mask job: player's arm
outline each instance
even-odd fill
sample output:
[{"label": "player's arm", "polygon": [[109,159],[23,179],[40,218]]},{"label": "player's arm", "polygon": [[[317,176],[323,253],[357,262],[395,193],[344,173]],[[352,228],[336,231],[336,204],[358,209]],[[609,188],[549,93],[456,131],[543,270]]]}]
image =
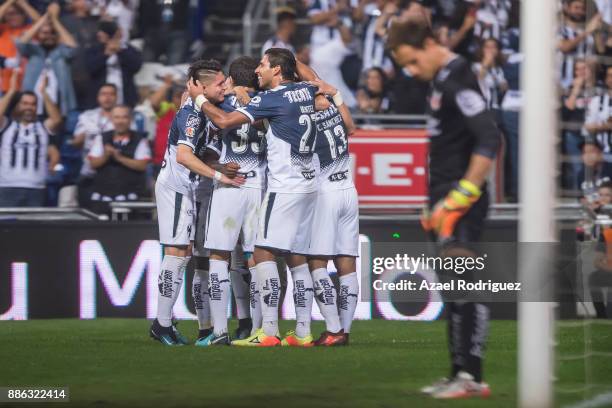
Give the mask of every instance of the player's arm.
[{"label": "player's arm", "polygon": [[308,82],[312,85],[318,87],[318,94],[322,94],[330,96],[333,98],[334,102],[340,113],[345,125],[345,126],[350,136],[356,130],[356,126],[352,117],[350,111],[347,106],[343,101],[340,93],[336,88],[320,79],[316,79]]},{"label": "player's arm", "polygon": [[297,73],[301,81],[313,81],[319,79],[319,77],[313,69],[309,66],[303,63],[298,60],[296,60]]},{"label": "player's arm", "polygon": [[457,223],[462,216],[466,214],[473,204],[477,202],[482,193],[481,189],[491,169],[501,141],[501,134],[495,123],[492,113],[487,109],[485,100],[480,93],[472,89],[456,84],[450,84],[446,90],[454,99],[457,109],[461,112],[468,131],[473,135],[476,141],[470,157],[468,168],[463,177],[447,195],[446,197],[436,204],[431,215],[427,211],[422,218],[422,225],[426,230],[433,229],[442,241],[451,237]]},{"label": "player's arm", "polygon": [[231,162],[223,164],[219,163],[219,155],[217,151],[209,148],[207,148],[201,160],[207,165],[215,170],[220,172],[224,174],[230,178],[234,178],[237,176],[240,165],[234,162]]},{"label": "player's arm", "polygon": [[213,179],[229,185],[238,186],[244,184],[244,178],[238,177],[231,179],[227,176],[219,171],[217,171],[207,165],[198,158],[194,153],[191,147],[187,145],[179,143],[177,147],[177,157],[176,155],[177,162],[198,175]]},{"label": "player's arm", "polygon": [[246,123],[250,123],[249,117],[237,111],[230,112],[228,113],[217,107],[208,101],[203,95],[199,95],[195,100],[196,106],[199,106],[203,113],[220,129],[227,129],[237,127]]}]

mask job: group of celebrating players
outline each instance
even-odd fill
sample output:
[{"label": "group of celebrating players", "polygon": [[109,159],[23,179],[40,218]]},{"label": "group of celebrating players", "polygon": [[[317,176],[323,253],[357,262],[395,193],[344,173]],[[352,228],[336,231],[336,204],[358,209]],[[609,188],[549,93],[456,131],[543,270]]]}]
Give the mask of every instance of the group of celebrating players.
[{"label": "group of celebrating players", "polygon": [[[172,309],[180,291],[185,270],[193,254],[195,271],[192,288],[199,329],[195,346],[224,345],[265,347],[280,345],[302,347],[347,345],[359,291],[356,264],[359,240],[357,195],[349,170],[348,135],[355,128],[350,113],[337,90],[317,77],[310,68],[298,62],[290,51],[271,47],[260,61],[242,56],[231,63],[227,79],[219,63],[213,60],[200,60],[190,65],[184,101],[171,126],[164,161],[155,188],[161,245],[165,248],[158,284],[158,312],[150,330],[150,336],[166,345],[189,344],[172,321]],[[280,339],[278,313],[281,296],[281,280],[276,257],[283,258],[291,272],[297,327]],[[316,341],[310,329],[313,298],[317,303],[326,323],[326,329]],[[229,334],[227,316],[232,291],[235,298],[239,326],[232,339]],[[341,286],[337,292],[326,268],[330,259],[334,261]]]},{"label": "group of celebrating players", "polygon": [[[172,312],[193,247],[195,260],[193,292],[200,329],[195,345],[278,346],[347,345],[359,291],[355,261],[358,254],[358,213],[357,194],[351,178],[348,151],[348,135],[355,126],[338,90],[320,80],[310,68],[296,61],[291,51],[272,47],[259,62],[244,56],[232,62],[227,80],[215,61],[198,61],[189,68],[186,98],[172,125],[164,164],[155,186],[161,242],[165,249],[159,280],[158,313],[149,334],[167,346],[188,343],[172,322]],[[501,134],[468,62],[438,42],[427,19],[411,19],[391,24],[386,44],[394,60],[415,78],[430,83],[428,132],[430,137],[428,168],[429,201],[422,216],[422,225],[442,256],[475,256],[474,244],[480,240],[489,204],[486,181],[500,146]],[[443,399],[490,396],[490,388],[483,380],[482,366],[488,331],[489,307],[481,301],[467,297],[446,301],[451,374],[422,389],[424,393]],[[277,313],[281,296],[281,281],[276,259],[283,256],[291,272],[297,327],[280,340]],[[309,328],[314,297],[326,322],[326,330],[315,342]],[[231,285],[235,294],[239,326],[233,341],[229,338],[227,320]],[[340,288],[337,292],[326,268],[332,258],[339,273]]]}]

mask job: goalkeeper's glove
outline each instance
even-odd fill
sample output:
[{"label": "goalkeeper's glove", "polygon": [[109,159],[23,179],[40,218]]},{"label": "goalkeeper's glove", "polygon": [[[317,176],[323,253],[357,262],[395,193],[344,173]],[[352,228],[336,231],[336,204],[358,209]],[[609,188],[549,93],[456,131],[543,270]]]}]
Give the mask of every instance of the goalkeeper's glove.
[{"label": "goalkeeper's glove", "polygon": [[441,241],[451,237],[457,223],[462,216],[466,214],[471,207],[481,196],[481,191],[479,187],[466,179],[462,179],[454,189],[450,191],[444,199],[439,201],[434,207],[429,217],[425,212],[421,222],[426,230],[433,230]]}]

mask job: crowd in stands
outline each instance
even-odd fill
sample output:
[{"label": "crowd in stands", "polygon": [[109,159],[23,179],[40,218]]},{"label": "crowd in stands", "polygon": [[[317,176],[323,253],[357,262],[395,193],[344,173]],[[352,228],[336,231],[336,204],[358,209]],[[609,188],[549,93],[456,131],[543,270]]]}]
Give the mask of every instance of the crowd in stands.
[{"label": "crowd in stands", "polygon": [[[179,104],[184,85],[184,70],[170,68],[190,62],[204,38],[202,31],[205,1],[184,0],[152,1],[144,0],[6,0],[0,4],[0,108],[4,117],[0,135],[0,206],[57,204],[57,196],[41,193],[46,183],[57,193],[57,187],[69,184],[78,186],[77,204],[105,212],[109,201],[140,199],[150,194],[150,184],[162,164],[168,129]],[[522,104],[519,78],[522,55],[520,51],[519,0],[300,0],[279,2],[287,6],[277,9],[277,27],[263,46],[261,52],[270,47],[290,48],[300,60],[312,66],[319,75],[342,91],[345,103],[356,113],[425,114],[429,86],[410,77],[408,72],[395,65],[384,46],[387,30],[397,19],[422,18],[430,20],[438,40],[471,62],[489,106],[493,110],[505,139],[505,197],[510,201],[517,199],[519,112]],[[562,188],[569,190],[583,190],[586,197],[601,183],[612,177],[612,0],[558,0],[559,25],[557,50],[561,124],[560,153],[563,159]],[[107,191],[97,174],[124,174],[125,189]],[[16,201],[21,194],[5,194],[5,189],[33,190],[37,199]],[[144,72],[146,63],[156,63],[157,72]],[[17,172],[25,175],[18,184],[8,176]],[[30,105],[34,103],[35,117],[30,118]],[[61,125],[55,123],[59,114]]]},{"label": "crowd in stands", "polygon": [[[519,83],[520,68],[523,57],[520,51],[520,0],[304,0],[293,4],[294,9],[281,9],[278,15],[278,30],[264,45],[262,52],[270,46],[284,46],[298,51],[298,56],[304,56],[320,75],[340,89],[345,96],[347,88],[356,97],[344,99],[355,112],[371,113],[425,114],[428,86],[415,81],[408,72],[395,65],[385,49],[386,32],[395,19],[424,18],[430,21],[439,42],[446,45],[471,63],[489,107],[493,110],[505,138],[505,196],[511,202],[518,196],[518,154],[519,112],[522,104]],[[567,191],[578,191],[583,185],[584,164],[581,158],[581,145],[594,139],[602,146],[605,162],[612,163],[610,124],[612,115],[609,100],[612,84],[606,79],[608,67],[612,65],[612,2],[608,0],[559,0],[558,7],[559,25],[557,42],[558,72],[553,73],[558,79],[561,102],[561,118],[560,153],[564,160],[562,186]],[[309,38],[300,38],[294,22],[298,18],[307,19],[312,26]]]}]

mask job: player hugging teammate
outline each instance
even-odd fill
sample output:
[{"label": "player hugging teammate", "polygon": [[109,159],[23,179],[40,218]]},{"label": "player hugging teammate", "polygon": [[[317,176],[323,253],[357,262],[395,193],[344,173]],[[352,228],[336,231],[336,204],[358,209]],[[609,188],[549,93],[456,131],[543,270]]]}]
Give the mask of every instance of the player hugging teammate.
[{"label": "player hugging teammate", "polygon": [[[321,81],[306,67],[300,66],[301,79],[312,79],[312,83],[298,82],[295,56],[286,50],[273,48],[267,51],[258,66],[249,58],[243,57],[232,64],[228,85],[219,67],[209,61],[195,63],[190,69],[188,85],[189,99],[178,113],[170,133],[165,163],[156,186],[161,241],[165,246],[160,282],[158,316],[151,329],[151,336],[168,345],[187,343],[170,319],[190,253],[190,240],[195,240],[197,260],[193,288],[200,329],[196,345],[230,344],[226,314],[230,296],[230,280],[236,297],[240,325],[233,346],[328,346],[348,344],[348,334],[357,303],[358,289],[355,260],[358,253],[358,218],[357,195],[350,175],[347,136],[354,123],[337,90]],[[295,331],[289,332],[282,342],[279,335],[278,318],[281,284],[275,260],[278,255],[285,258],[293,280],[297,322]],[[315,294],[328,328],[315,343],[310,331],[311,308]],[[340,315],[337,308],[336,291],[326,268],[329,260],[333,258],[340,275]],[[244,256],[233,257],[235,272],[229,273],[230,254],[240,240]],[[197,188],[187,182],[190,172],[201,179]],[[313,157],[316,149],[321,171],[315,169]],[[191,229],[192,213],[197,214],[196,228]],[[183,175],[173,184],[166,181]],[[251,273],[242,266],[246,259]],[[255,95],[255,86],[265,91]],[[252,321],[247,317],[249,301]],[[195,156],[203,146],[206,153]],[[209,178],[216,180],[211,189]],[[196,198],[187,198],[193,190]],[[205,260],[210,255],[209,269]]]}]

